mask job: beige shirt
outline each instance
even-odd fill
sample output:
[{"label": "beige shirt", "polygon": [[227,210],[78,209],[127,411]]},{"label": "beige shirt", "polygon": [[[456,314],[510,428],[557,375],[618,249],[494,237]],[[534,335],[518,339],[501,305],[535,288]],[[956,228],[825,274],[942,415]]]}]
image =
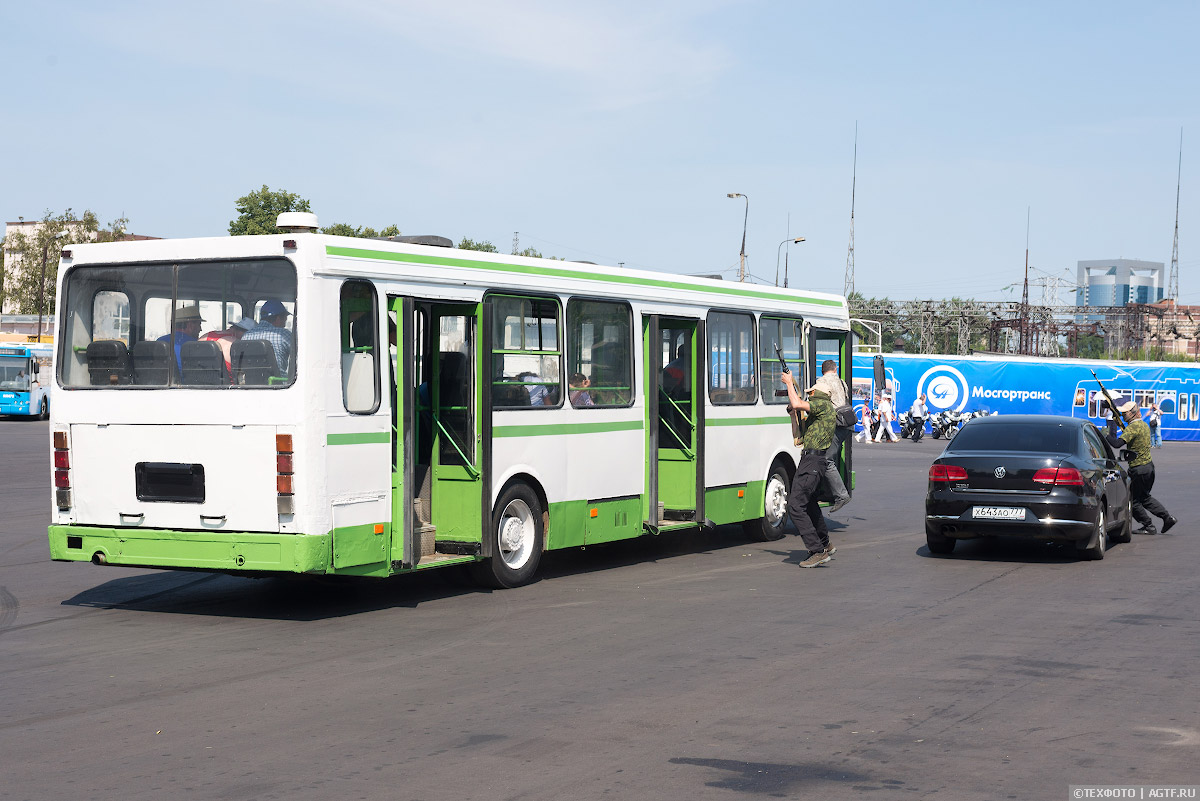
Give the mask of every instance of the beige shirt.
[{"label": "beige shirt", "polygon": [[829,395],[831,402],[835,408],[846,405],[848,401],[842,380],[835,372],[830,372],[822,375],[814,384],[816,388],[825,392]]}]

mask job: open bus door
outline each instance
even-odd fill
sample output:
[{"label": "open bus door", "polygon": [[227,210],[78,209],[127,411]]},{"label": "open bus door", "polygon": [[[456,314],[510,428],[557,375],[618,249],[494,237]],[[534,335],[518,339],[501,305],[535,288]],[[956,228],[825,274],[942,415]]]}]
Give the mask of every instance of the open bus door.
[{"label": "open bus door", "polygon": [[704,458],[703,392],[705,372],[701,358],[704,326],[702,321],[648,315],[643,318],[643,334],[647,349],[645,386],[647,413],[647,504],[644,510],[646,525],[652,530],[673,525],[704,522]]},{"label": "open bus door", "polygon": [[477,343],[478,332],[488,330],[482,319],[485,305],[476,303],[432,303],[394,297],[391,307],[398,315],[401,330],[395,391],[398,398],[394,440],[396,451],[393,469],[393,520],[408,520],[399,555],[394,545],[393,560],[406,568],[467,555],[485,555],[483,533],[487,431],[491,418],[480,413],[483,403],[479,362],[483,350]]},{"label": "open bus door", "polygon": [[[852,380],[852,355],[850,351],[850,332],[812,327],[808,331],[807,354],[809,364],[813,365],[813,375],[820,376],[823,372],[823,364],[827,359],[837,362],[837,374],[845,384],[847,395],[847,403],[851,402]],[[835,435],[840,442],[838,468],[848,492],[853,493],[853,476],[852,455],[853,431],[848,429],[835,429]],[[824,497],[824,492],[821,500],[833,502],[833,497]]]}]

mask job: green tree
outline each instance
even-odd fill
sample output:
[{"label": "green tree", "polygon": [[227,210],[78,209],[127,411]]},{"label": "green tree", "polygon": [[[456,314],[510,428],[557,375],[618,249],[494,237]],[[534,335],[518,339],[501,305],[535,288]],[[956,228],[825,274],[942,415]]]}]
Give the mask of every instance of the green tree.
[{"label": "green tree", "polygon": [[489,241],[484,241],[476,242],[469,238],[465,237],[457,244],[458,249],[472,250],[493,253],[498,252],[496,247]]},{"label": "green tree", "polygon": [[361,226],[355,227],[346,223],[339,223],[319,229],[324,234],[364,238],[371,238],[399,236],[400,231],[397,225],[388,226],[377,232],[374,228]]},{"label": "green tree", "polygon": [[311,211],[309,201],[285,190],[272,191],[265,183],[260,190],[253,191],[235,201],[238,217],[230,222],[229,229],[230,236],[269,234],[281,233],[275,224],[279,213],[299,211],[304,212]]},{"label": "green tree", "polygon": [[119,218],[109,223],[107,227],[101,227],[95,214],[88,209],[79,217],[69,208],[59,215],[47,210],[34,232],[17,231],[6,239],[5,246],[11,255],[4,267],[0,288],[0,307],[11,306],[20,314],[37,314],[40,306],[44,314],[52,313],[55,307],[59,254],[64,247],[85,242],[110,242],[125,238],[128,218]]}]

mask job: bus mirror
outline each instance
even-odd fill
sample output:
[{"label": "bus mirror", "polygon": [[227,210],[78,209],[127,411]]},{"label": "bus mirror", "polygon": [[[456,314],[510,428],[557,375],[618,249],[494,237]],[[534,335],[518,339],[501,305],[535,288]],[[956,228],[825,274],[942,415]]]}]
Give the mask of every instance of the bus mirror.
[{"label": "bus mirror", "polygon": [[32,361],[32,374],[35,375],[39,374],[40,370],[40,364],[36,361]]}]

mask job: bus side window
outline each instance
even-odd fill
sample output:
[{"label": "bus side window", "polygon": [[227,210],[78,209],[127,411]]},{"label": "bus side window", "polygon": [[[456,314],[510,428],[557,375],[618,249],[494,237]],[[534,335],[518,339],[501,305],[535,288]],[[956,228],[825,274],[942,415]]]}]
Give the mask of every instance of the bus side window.
[{"label": "bus side window", "polygon": [[801,345],[800,320],[796,319],[762,316],[759,327],[759,358],[762,377],[760,394],[765,404],[787,404],[787,394],[776,395],[776,390],[783,390],[782,371],[775,349],[776,344],[780,346],[783,357],[801,389],[808,386]]},{"label": "bus side window", "polygon": [[562,350],[559,329],[559,304],[556,299],[492,294],[493,309],[492,374],[492,408],[549,408],[561,405],[561,370]]},{"label": "bus side window", "polygon": [[342,285],[340,297],[340,332],[343,399],[346,410],[358,414],[372,414],[379,408],[380,398],[378,330],[376,294],[372,285],[364,281],[347,281]]},{"label": "bus side window", "polygon": [[627,407],[633,403],[632,313],[628,303],[571,299],[567,308],[568,353],[568,375],[576,381],[570,385],[569,400],[574,408]]},{"label": "bus side window", "polygon": [[714,405],[754,403],[758,392],[757,388],[756,361],[754,351],[754,319],[752,315],[723,312],[711,312],[708,317],[709,379],[710,400]]}]

